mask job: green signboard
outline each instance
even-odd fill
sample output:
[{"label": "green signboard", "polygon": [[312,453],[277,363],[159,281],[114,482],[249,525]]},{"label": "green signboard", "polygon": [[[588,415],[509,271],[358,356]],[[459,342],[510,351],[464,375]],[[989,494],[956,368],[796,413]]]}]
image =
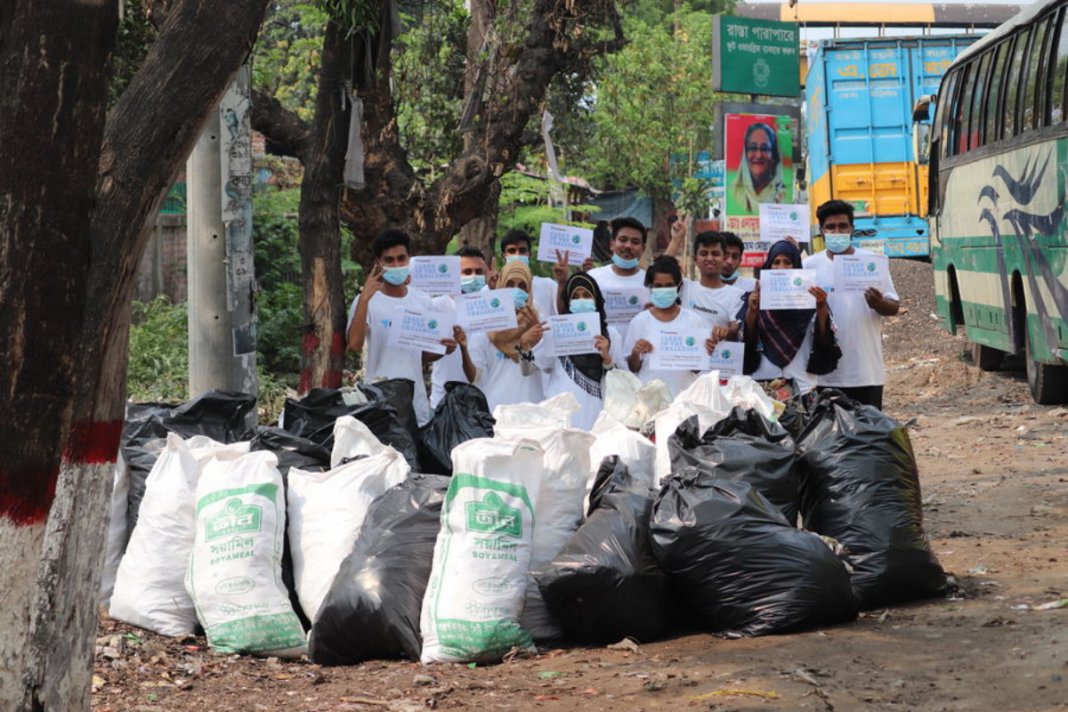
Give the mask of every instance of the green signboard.
[{"label": "green signboard", "polygon": [[800,60],[798,28],[797,24],[729,16],[713,16],[713,89],[717,91],[772,96],[797,97],[800,93]]}]

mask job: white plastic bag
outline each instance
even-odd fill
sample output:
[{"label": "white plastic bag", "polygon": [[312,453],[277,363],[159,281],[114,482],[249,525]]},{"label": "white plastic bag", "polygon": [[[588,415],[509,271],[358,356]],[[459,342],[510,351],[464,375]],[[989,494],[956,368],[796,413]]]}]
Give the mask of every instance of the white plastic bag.
[{"label": "white plastic bag", "polygon": [[336,419],[333,431],[334,443],[331,453],[331,468],[337,468],[345,459],[353,459],[360,456],[370,456],[379,454],[387,448],[373,433],[367,425],[352,416],[347,415]]},{"label": "white plastic bag", "polygon": [[656,453],[656,479],[659,484],[671,471],[670,457],[668,450],[668,440],[675,432],[680,424],[693,415],[698,416],[701,433],[713,426],[728,415],[733,407],[719,384],[719,371],[711,371],[700,376],[686,389],[680,393],[669,407],[655,417]]},{"label": "white plastic bag", "polygon": [[727,384],[723,389],[724,396],[732,407],[737,406],[747,409],[755,409],[768,420],[776,421],[780,411],[776,408],[776,401],[766,394],[761,386],[749,376],[735,375],[730,378]]},{"label": "white plastic bag", "polygon": [[657,483],[655,472],[656,448],[651,440],[639,433],[626,427],[607,412],[602,412],[590,432],[596,437],[590,449],[590,470],[586,488],[586,497],[582,511],[588,511],[588,498],[594,484],[597,473],[604,458],[617,455],[627,467],[630,474],[641,487],[654,488]]},{"label": "white plastic bag", "polygon": [[501,434],[502,428],[517,427],[550,427],[565,428],[570,427],[571,417],[582,408],[573,394],[565,392],[537,404],[523,403],[497,406],[492,413],[496,421],[494,430],[495,434]]},{"label": "white plastic bag", "polygon": [[386,491],[408,477],[410,468],[404,457],[392,447],[384,446],[383,450],[375,455],[353,461],[325,472],[308,472],[291,467],[288,476],[288,533],[293,563],[293,572],[299,600],[305,614],[313,623],[343,559],[351,552],[371,502]]},{"label": "white plastic bag", "polygon": [[224,445],[204,436],[195,436],[186,441],[174,434],[169,434],[166,446],[146,479],[146,492],[141,504],[138,521],[119,567],[109,613],[113,618],[166,635],[175,636],[193,634],[197,621],[194,605],[185,587],[184,581],[195,534],[195,492],[202,468],[213,457],[232,460],[248,452],[249,442]]},{"label": "white plastic bag", "polygon": [[113,472],[113,487],[110,508],[110,515],[106,539],[106,550],[100,590],[99,604],[105,608],[109,607],[112,594],[115,586],[118,569],[128,541],[127,520],[127,513],[129,489],[129,478],[128,471],[120,450]]},{"label": "white plastic bag", "polygon": [[533,440],[472,439],[454,448],[452,455],[454,472],[442,511],[442,528],[435,545],[433,566],[421,612],[422,662],[497,662],[514,647],[532,647],[532,638],[518,623],[525,598],[543,453]]},{"label": "white plastic bag", "polygon": [[644,385],[639,378],[631,372],[621,368],[609,370],[605,375],[604,410],[626,427],[641,430],[672,402],[670,390],[661,380],[655,379]]},{"label": "white plastic bag", "polygon": [[216,652],[298,657],[306,651],[305,636],[299,620],[293,610],[280,574],[285,526],[285,498],[276,454],[258,450],[233,461],[212,459],[205,465],[197,486],[196,534],[186,579],[186,587],[195,604],[197,616],[204,628],[209,643]]}]

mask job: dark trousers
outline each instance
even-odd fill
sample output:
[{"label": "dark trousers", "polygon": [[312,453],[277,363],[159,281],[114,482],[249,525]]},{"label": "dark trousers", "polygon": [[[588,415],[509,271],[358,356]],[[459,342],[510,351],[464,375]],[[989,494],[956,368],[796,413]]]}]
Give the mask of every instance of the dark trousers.
[{"label": "dark trousers", "polygon": [[840,391],[850,398],[864,404],[873,406],[881,410],[882,408],[883,392],[884,387],[881,385],[877,386],[852,387],[822,386],[818,388],[820,392],[831,389]]}]

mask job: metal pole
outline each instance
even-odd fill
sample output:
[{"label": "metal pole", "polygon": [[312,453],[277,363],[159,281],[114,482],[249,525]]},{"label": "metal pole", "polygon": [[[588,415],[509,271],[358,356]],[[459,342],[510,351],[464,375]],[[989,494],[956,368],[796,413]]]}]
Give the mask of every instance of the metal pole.
[{"label": "metal pole", "polygon": [[188,234],[187,251],[189,348],[189,384],[190,398],[215,388],[256,394],[255,330],[252,297],[253,281],[251,231],[251,150],[248,108],[248,69],[242,68],[217,110],[212,112],[187,163]]}]

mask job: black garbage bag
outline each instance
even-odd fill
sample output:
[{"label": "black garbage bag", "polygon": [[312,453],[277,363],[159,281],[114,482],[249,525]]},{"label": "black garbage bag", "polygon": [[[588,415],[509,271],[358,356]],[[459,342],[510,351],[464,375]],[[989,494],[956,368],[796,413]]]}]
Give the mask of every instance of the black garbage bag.
[{"label": "black garbage bag", "polygon": [[287,399],[284,409],[283,427],[286,431],[317,443],[328,449],[333,447],[333,430],[336,419],[345,415],[350,415],[364,423],[380,441],[398,450],[414,470],[418,470],[418,451],[415,439],[403,424],[394,407],[385,400],[353,404],[346,404],[341,391],[335,389],[317,388],[311,390],[302,400]]},{"label": "black garbage bag", "polygon": [[372,503],[352,552],[343,561],[313,625],[309,640],[309,655],[315,663],[326,665],[354,664],[366,660],[406,657],[419,661],[422,644],[420,620],[423,597],[430,577],[435,543],[440,529],[441,508],[449,482],[448,478],[435,475],[412,475],[409,479],[390,489]]},{"label": "black garbage bag", "polygon": [[435,409],[429,422],[419,432],[419,449],[420,469],[425,472],[452,476],[451,452],[457,445],[472,439],[493,436],[495,420],[490,413],[486,399],[481,390],[472,385],[459,382],[450,382],[445,385],[445,395]]},{"label": "black garbage bag", "polygon": [[757,411],[735,407],[731,413],[701,436],[697,417],[693,416],[684,421],[668,439],[668,448],[673,472],[687,465],[699,467],[715,477],[727,480],[748,482],[777,507],[789,522],[796,523],[800,496],[800,478],[795,469],[795,442],[782,427],[768,420]]},{"label": "black garbage bag", "polygon": [[748,482],[723,480],[702,469],[688,466],[669,476],[655,504],[650,525],[653,552],[661,566],[675,582],[700,621],[711,631],[731,637],[775,634],[849,621],[857,616],[857,605],[845,564],[818,535],[792,527],[778,510]]},{"label": "black garbage bag", "polygon": [[815,404],[808,426],[798,442],[799,466],[802,477],[802,517],[806,528],[837,540],[846,547],[853,570],[853,587],[863,609],[941,595],[946,589],[946,575],[928,543],[923,528],[922,499],[916,460],[906,428],[874,407],[860,404],[836,392],[828,392]]},{"label": "black garbage bag", "polygon": [[639,489],[639,485],[630,473],[627,466],[618,455],[611,455],[603,458],[595,475],[593,483],[588,500],[587,516],[591,515],[599,506],[603,497],[611,491],[627,491]]},{"label": "black garbage bag", "polygon": [[601,488],[595,488],[589,516],[544,570],[534,572],[534,578],[551,613],[560,622],[567,640],[587,644],[608,644],[630,636],[643,644],[664,637],[670,629],[672,605],[667,579],[652,553],[649,537],[649,519],[653,503],[653,492],[640,490],[630,481],[626,466],[616,456],[604,459],[598,474],[608,473]]},{"label": "black garbage bag", "polygon": [[[329,469],[331,453],[328,449],[312,441],[275,427],[258,427],[256,436],[252,439],[250,447],[252,451],[266,450],[274,453],[278,459],[278,468],[282,477],[285,498],[288,512],[288,475],[291,468],[312,472],[321,472]],[[283,540],[282,571],[282,580],[288,592],[290,601],[305,631],[310,629],[311,623],[303,611],[296,590],[288,532],[288,517]]]},{"label": "black garbage bag", "polygon": [[138,518],[140,505],[145,493],[146,479],[164,446],[167,434],[172,432],[186,438],[201,434],[223,443],[232,443],[250,439],[254,431],[251,419],[256,403],[255,396],[242,393],[214,390],[178,406],[154,403],[128,404],[122,438],[121,452],[128,469],[129,485],[127,516],[128,531],[132,533]]},{"label": "black garbage bag", "polygon": [[402,424],[414,438],[418,438],[420,428],[413,404],[415,384],[411,379],[396,378],[372,382],[371,384],[359,384],[358,389],[371,401],[388,403],[393,406]]},{"label": "black garbage bag", "polygon": [[785,408],[784,412],[778,417],[777,423],[785,429],[795,441],[799,437],[807,422],[807,413],[801,398],[799,397],[793,397],[784,402]]}]

